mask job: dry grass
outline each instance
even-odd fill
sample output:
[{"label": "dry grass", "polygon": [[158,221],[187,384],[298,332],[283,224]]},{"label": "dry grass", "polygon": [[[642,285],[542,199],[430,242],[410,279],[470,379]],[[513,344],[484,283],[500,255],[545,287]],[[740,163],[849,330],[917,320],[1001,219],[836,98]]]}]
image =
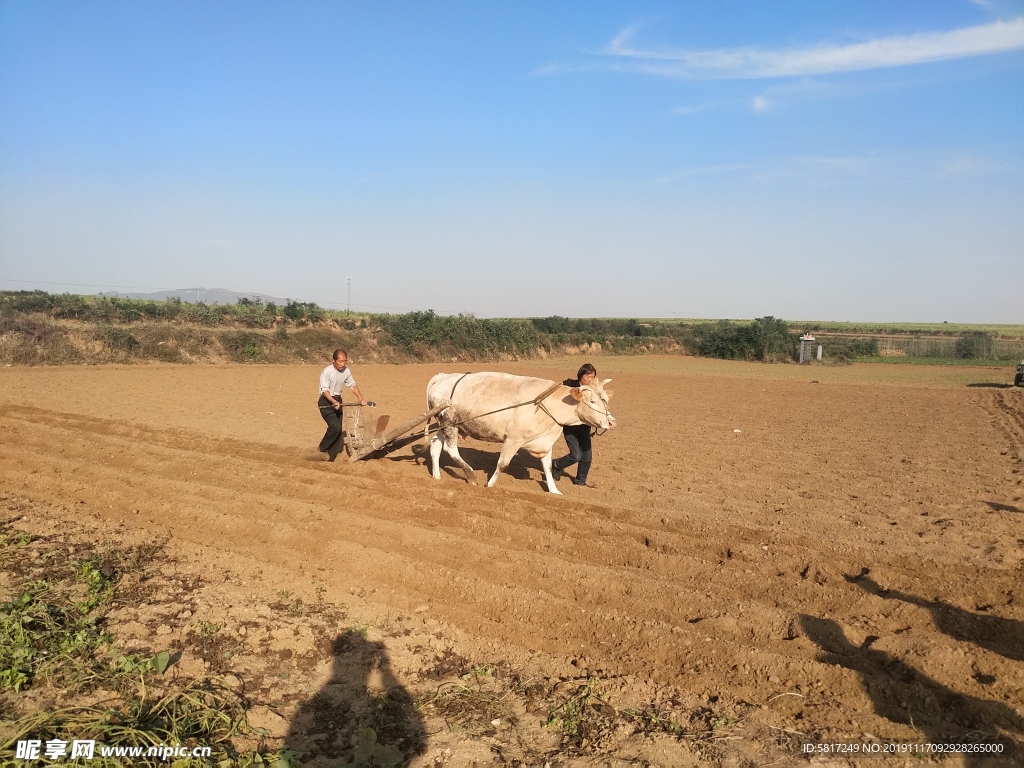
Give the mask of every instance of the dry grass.
[{"label": "dry grass", "polygon": [[[0,605],[0,711],[5,722],[0,735],[0,761],[13,758],[14,745],[20,739],[94,739],[107,746],[210,745],[217,760],[239,765],[266,763],[284,768],[292,763],[289,752],[236,746],[238,738],[258,737],[246,722],[247,701],[218,678],[165,678],[171,655],[165,651],[148,658],[121,650],[115,637],[102,628],[112,604],[137,604],[146,598],[145,572],[162,559],[162,544],[128,547],[79,541],[69,535],[35,537],[6,523],[0,524],[0,563],[4,571],[7,601]],[[120,765],[116,759],[98,756],[89,765]],[[140,760],[137,764],[156,764],[160,761]]]}]

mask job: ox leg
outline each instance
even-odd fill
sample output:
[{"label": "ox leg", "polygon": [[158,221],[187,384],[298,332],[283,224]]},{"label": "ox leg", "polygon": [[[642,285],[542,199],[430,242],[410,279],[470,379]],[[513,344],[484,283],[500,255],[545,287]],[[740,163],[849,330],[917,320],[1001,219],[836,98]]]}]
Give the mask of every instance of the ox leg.
[{"label": "ox leg", "polygon": [[496,483],[501,472],[506,469],[510,462],[521,446],[517,444],[506,441],[502,446],[497,465],[494,472],[487,482],[487,487],[493,487]]},{"label": "ox leg", "polygon": [[439,430],[431,436],[430,442],[431,472],[432,478],[436,480],[441,479],[439,461],[441,452],[444,447],[443,431]]},{"label": "ox leg", "polygon": [[444,430],[444,448],[447,453],[463,470],[468,482],[475,485],[477,484],[473,469],[460,455],[458,449],[458,433],[456,427],[451,427]]},{"label": "ox leg", "polygon": [[552,474],[552,452],[550,449],[547,454],[541,459],[542,466],[544,471],[548,491],[555,494],[561,495],[561,493],[558,489]]}]

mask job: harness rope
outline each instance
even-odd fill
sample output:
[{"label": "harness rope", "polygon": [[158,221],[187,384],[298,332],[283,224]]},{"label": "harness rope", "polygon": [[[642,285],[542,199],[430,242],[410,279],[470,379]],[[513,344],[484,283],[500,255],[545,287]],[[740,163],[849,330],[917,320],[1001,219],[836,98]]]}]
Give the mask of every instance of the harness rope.
[{"label": "harness rope", "polygon": [[[564,384],[555,383],[532,400],[504,407],[470,417],[465,418],[448,425],[455,427],[467,422],[500,412],[532,404],[541,410],[558,425],[564,428],[576,425],[561,423],[542,402]],[[453,397],[456,386],[470,373],[466,373],[454,383],[451,394]],[[603,413],[584,399],[580,401],[599,413]],[[600,431],[595,426],[591,435],[601,435],[608,430]],[[603,414],[610,419],[610,415],[606,409]],[[440,423],[434,431],[441,431]],[[425,432],[430,433],[429,425]],[[525,442],[529,442],[536,438],[531,438]],[[449,402],[452,399],[450,395]]]},{"label": "harness rope", "polygon": [[[496,413],[532,404],[542,408],[548,416],[561,426],[566,426],[557,421],[540,402],[545,399],[562,385],[559,383],[555,383],[531,401],[516,404],[462,419],[446,426],[456,427],[464,423]],[[450,408],[457,387],[465,377],[472,373],[466,371],[454,384],[448,399]],[[424,438],[432,432],[440,431],[442,427],[439,422],[432,430],[428,421],[424,429]]]},{"label": "harness rope", "polygon": [[455,390],[459,384],[467,376],[472,372],[466,372],[457,380],[453,386],[450,394],[448,399],[450,403],[454,396]]},{"label": "harness rope", "polygon": [[[542,410],[560,426],[571,426],[558,421],[547,409],[541,402],[555,392],[563,384],[555,383],[539,395],[532,400],[504,407],[462,419],[446,426],[456,426],[488,415],[532,404],[536,406]],[[456,387],[465,376],[470,374],[464,374],[455,384]],[[455,387],[453,385],[452,394],[454,394]]]}]

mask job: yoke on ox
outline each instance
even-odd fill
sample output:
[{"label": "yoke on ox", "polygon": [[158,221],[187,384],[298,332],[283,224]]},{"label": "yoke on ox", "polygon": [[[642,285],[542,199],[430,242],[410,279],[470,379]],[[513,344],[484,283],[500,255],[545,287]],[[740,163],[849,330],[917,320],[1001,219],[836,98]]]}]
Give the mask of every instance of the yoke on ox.
[{"label": "yoke on ox", "polygon": [[438,374],[431,379],[427,388],[427,400],[430,410],[450,401],[450,405],[438,414],[439,429],[432,435],[430,446],[433,479],[440,479],[439,459],[442,448],[462,468],[468,481],[475,484],[473,470],[461,457],[458,450],[459,433],[484,441],[503,443],[497,465],[487,483],[488,487],[494,486],[500,473],[521,448],[541,459],[548,491],[559,495],[552,473],[552,449],[564,426],[585,424],[601,429],[610,429],[616,424],[608,409],[608,401],[612,393],[603,389],[610,379],[575,388],[543,379],[494,372],[463,374]]}]

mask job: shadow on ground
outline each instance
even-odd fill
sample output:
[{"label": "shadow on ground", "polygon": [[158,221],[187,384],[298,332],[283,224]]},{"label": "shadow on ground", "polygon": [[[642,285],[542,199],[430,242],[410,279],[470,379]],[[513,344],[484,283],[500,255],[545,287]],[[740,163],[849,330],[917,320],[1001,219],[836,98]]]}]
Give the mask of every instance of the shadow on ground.
[{"label": "shadow on ground", "polygon": [[998,741],[1004,745],[1003,757],[993,764],[991,755],[983,756],[964,755],[963,766],[1006,765],[1005,755],[1011,754],[1017,757],[1024,753],[1024,720],[1012,708],[997,702],[984,700],[955,692],[887,653],[870,648],[870,639],[859,647],[850,643],[838,622],[801,614],[800,624],[807,637],[822,650],[818,660],[823,663],[842,666],[858,673],[878,715],[893,722],[913,727],[920,735],[921,742],[942,743],[992,743]]},{"label": "shadow on ground", "polygon": [[[500,445],[496,444],[495,451],[487,451],[459,445],[459,454],[475,471],[478,482],[484,484],[494,471],[497,465],[500,452]],[[540,460],[520,451],[513,458],[503,473],[520,480],[537,479],[543,487],[543,468]],[[428,445],[417,445],[412,448],[413,456],[388,456],[393,461],[412,461],[419,465],[421,462],[429,476],[431,462]],[[442,452],[440,460],[440,469],[442,473],[465,482],[465,477],[462,471],[446,453]]]},{"label": "shadow on ground", "polygon": [[1011,505],[1000,503],[999,502],[985,501],[984,503],[990,507],[994,511],[1004,511],[1016,513],[1024,513],[1024,509]]},{"label": "shadow on ground", "polygon": [[358,631],[350,630],[338,636],[332,646],[333,668],[331,677],[319,692],[299,707],[289,727],[287,742],[291,749],[301,754],[302,764],[373,766],[401,766],[426,749],[426,733],[423,721],[411,697],[394,676],[384,644],[369,640]]},{"label": "shadow on ground", "polygon": [[855,584],[867,592],[887,600],[896,600],[921,607],[928,610],[937,629],[947,635],[961,642],[967,642],[1015,661],[1024,661],[1024,621],[968,611],[940,600],[930,600],[911,594],[883,588],[866,574],[866,572],[856,576],[845,576],[847,581]]}]

